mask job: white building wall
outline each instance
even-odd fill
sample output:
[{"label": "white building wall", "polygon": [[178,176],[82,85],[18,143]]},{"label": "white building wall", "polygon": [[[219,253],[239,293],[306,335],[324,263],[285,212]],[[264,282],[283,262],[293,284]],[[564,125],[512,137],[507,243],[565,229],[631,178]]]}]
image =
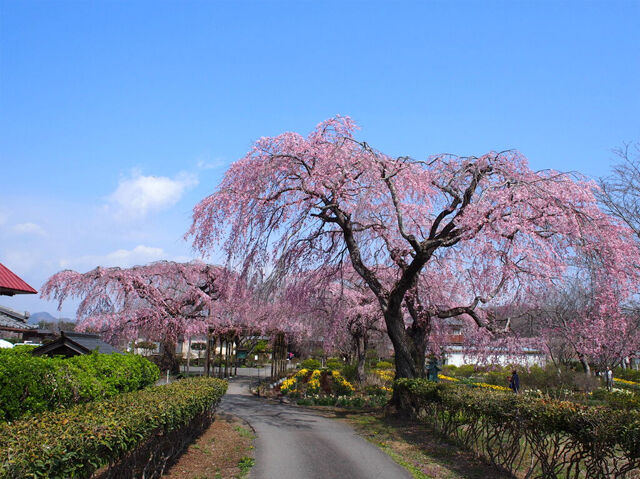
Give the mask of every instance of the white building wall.
[{"label": "white building wall", "polygon": [[[492,355],[489,362],[492,364],[497,364],[501,366],[506,366],[512,364],[519,364],[528,367],[536,365],[544,367],[546,363],[546,356],[540,353],[525,353],[518,356],[497,354]],[[445,355],[443,364],[456,366],[482,364],[487,362],[486,358],[472,355],[466,354],[461,350],[448,351]]]}]

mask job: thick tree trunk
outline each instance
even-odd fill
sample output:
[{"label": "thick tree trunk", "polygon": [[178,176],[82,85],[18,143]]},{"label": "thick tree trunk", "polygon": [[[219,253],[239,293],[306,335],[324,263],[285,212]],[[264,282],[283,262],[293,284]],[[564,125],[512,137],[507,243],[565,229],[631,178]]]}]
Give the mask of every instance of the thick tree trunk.
[{"label": "thick tree trunk", "polygon": [[414,323],[407,331],[410,342],[410,349],[416,372],[416,377],[426,377],[426,372],[425,363],[428,337],[428,333],[425,327],[418,325]]},{"label": "thick tree trunk", "polygon": [[587,375],[591,375],[591,371],[590,366],[588,362],[584,356],[580,356],[579,359],[584,369],[584,373]]},{"label": "thick tree trunk", "polygon": [[168,371],[172,374],[179,374],[179,363],[176,357],[175,351],[176,349],[176,342],[166,340],[161,342],[160,346],[161,352],[160,362],[159,366],[162,371]]},{"label": "thick tree trunk", "polygon": [[187,356],[186,365],[186,373],[187,377],[189,376],[190,372],[190,366],[191,346],[191,337],[189,337],[188,340]]},{"label": "thick tree trunk", "polygon": [[359,335],[354,338],[356,349],[356,378],[357,382],[362,382],[365,377],[366,352],[366,341],[363,335]]},{"label": "thick tree trunk", "polygon": [[422,328],[415,328],[405,329],[403,317],[400,311],[394,312],[388,310],[385,315],[385,319],[388,333],[394,348],[396,372],[396,378],[412,378],[425,377],[425,357],[427,342],[426,331]]},{"label": "thick tree trunk", "polygon": [[238,349],[239,343],[239,337],[235,336],[234,338],[233,345],[233,360],[234,372],[234,376],[237,376],[238,361],[237,356]]},{"label": "thick tree trunk", "polygon": [[[205,372],[205,376],[207,377],[211,377],[211,359],[212,355],[211,351],[212,341],[212,334],[209,332],[207,336],[206,351]],[[200,350],[198,354],[200,357]]]},{"label": "thick tree trunk", "polygon": [[222,379],[224,378],[223,373],[223,338],[221,335],[220,340],[220,350],[218,360],[218,376],[221,380]]},{"label": "thick tree trunk", "polygon": [[[404,320],[400,307],[395,311],[387,310],[385,314],[385,320],[387,327],[387,331],[394,348],[395,359],[396,379],[405,378],[420,378],[425,377],[426,373],[425,367],[426,351],[428,338],[426,328],[417,326],[418,325],[405,329]],[[400,412],[403,408],[402,399],[394,388],[392,402]]]}]

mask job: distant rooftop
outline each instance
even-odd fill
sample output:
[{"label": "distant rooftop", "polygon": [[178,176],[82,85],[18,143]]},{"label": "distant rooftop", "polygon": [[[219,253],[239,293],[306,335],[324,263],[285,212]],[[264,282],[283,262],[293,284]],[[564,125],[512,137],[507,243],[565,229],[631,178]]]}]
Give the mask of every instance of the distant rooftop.
[{"label": "distant rooftop", "polygon": [[12,331],[21,331],[34,329],[36,327],[26,324],[29,317],[29,312],[19,312],[4,306],[0,306],[0,329]]},{"label": "distant rooftop", "polygon": [[46,355],[53,356],[57,355],[72,356],[83,354],[89,354],[94,351],[105,354],[122,353],[109,344],[103,341],[98,334],[62,331],[59,338],[32,351],[33,355]]}]

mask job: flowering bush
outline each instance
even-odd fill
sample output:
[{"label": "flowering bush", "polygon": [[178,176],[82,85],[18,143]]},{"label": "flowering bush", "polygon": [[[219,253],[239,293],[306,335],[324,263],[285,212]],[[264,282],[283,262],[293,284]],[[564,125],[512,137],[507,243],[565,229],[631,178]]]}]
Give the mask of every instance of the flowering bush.
[{"label": "flowering bush", "polygon": [[394,390],[390,387],[386,386],[373,385],[369,385],[364,387],[364,393],[367,395],[371,395],[384,396],[390,393]]},{"label": "flowering bush", "polygon": [[477,387],[487,388],[490,389],[498,391],[510,391],[510,388],[502,386],[491,384],[479,382],[474,382],[470,385]]},{"label": "flowering bush", "polygon": [[312,373],[307,383],[307,393],[313,394],[317,394],[320,390],[321,386],[320,381],[322,373],[319,369],[315,369]]},{"label": "flowering bush", "polygon": [[280,389],[282,393],[286,395],[288,394],[297,393],[297,382],[295,377],[291,377],[286,379],[282,382]]},{"label": "flowering bush", "polygon": [[479,387],[501,391],[510,391],[510,389],[506,387],[497,385],[480,382],[466,381],[462,381],[459,379],[441,374],[438,374],[438,378],[446,381],[453,382],[457,382],[468,385],[474,387]]},{"label": "flowering bush", "polygon": [[640,383],[633,381],[624,379],[614,378],[614,384],[619,387],[637,392],[640,392]]},{"label": "flowering bush", "polygon": [[383,406],[387,403],[388,399],[386,396],[375,395],[371,396],[352,396],[348,395],[342,396],[328,396],[312,395],[297,400],[297,405],[312,406],[332,406],[344,408],[378,408]]},{"label": "flowering bush", "polygon": [[339,371],[327,369],[318,369],[312,370],[306,369],[302,369],[292,376],[284,380],[280,387],[281,394],[292,396],[321,395],[349,395],[353,393],[354,389],[353,385],[342,376]]},{"label": "flowering bush", "polygon": [[614,379],[622,379],[634,382],[640,384],[640,370],[636,370],[628,368],[623,369],[619,367],[613,371]]},{"label": "flowering bush", "polygon": [[333,382],[334,388],[335,393],[341,395],[351,395],[354,391],[354,386],[341,375],[339,371],[331,371],[331,378]]},{"label": "flowering bush", "polygon": [[374,374],[380,378],[383,382],[391,384],[395,378],[395,371],[386,369],[376,369],[375,371],[374,369]]}]

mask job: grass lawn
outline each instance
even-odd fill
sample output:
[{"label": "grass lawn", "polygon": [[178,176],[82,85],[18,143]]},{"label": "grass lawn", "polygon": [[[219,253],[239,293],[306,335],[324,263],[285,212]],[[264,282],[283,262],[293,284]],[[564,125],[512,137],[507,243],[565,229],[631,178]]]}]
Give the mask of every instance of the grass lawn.
[{"label": "grass lawn", "polygon": [[513,476],[502,474],[472,454],[462,450],[458,447],[448,443],[428,428],[414,421],[397,419],[392,417],[384,417],[382,413],[352,413],[348,412],[336,414],[354,427],[359,434],[382,449],[399,464],[406,468],[415,479],[466,479],[509,478]]}]

